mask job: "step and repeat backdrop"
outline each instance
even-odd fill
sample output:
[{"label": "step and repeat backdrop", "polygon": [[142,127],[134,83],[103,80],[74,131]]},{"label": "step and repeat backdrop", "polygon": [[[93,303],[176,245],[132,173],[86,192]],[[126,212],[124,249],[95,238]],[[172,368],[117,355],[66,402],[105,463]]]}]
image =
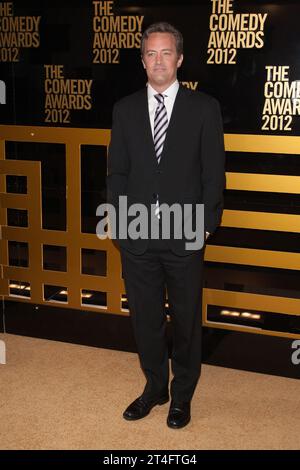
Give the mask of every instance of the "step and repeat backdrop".
[{"label": "step and repeat backdrop", "polygon": [[105,200],[106,157],[110,134],[113,104],[120,98],[145,86],[146,78],[139,54],[142,31],[154,21],[169,21],[182,32],[184,39],[184,60],[178,77],[183,86],[211,94],[220,102],[225,130],[227,187],[225,193],[225,209],[222,224],[207,245],[203,322],[206,326],[278,336],[300,337],[300,117],[300,2],[290,0],[272,1],[256,0],[169,0],[164,2],[125,0],[96,1],[88,0],[14,1],[0,3],[0,102],[1,116],[0,179],[2,195],[0,218],[2,233],[0,262],[2,266],[1,293],[8,302],[13,300],[36,305],[49,304],[53,306],[128,315],[118,250],[111,242],[98,240],[95,235],[97,206]]}]

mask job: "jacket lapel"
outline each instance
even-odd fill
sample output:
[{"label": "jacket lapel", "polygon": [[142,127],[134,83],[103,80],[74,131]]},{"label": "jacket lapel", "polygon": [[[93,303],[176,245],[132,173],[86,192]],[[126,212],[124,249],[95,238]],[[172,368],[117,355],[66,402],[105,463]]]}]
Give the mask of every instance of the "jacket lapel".
[{"label": "jacket lapel", "polygon": [[157,166],[157,161],[155,151],[153,139],[149,114],[148,103],[147,86],[142,91],[141,95],[139,112],[137,114],[139,121],[139,125],[140,131],[143,136],[143,140],[145,143],[145,151],[146,161],[151,162]]},{"label": "jacket lapel", "polygon": [[182,127],[182,123],[180,121],[185,114],[183,111],[185,100],[185,90],[180,84],[175,100],[173,107],[170,121],[167,130],[166,136],[162,153],[159,165],[165,165],[167,161],[171,144],[176,141],[181,134]]}]

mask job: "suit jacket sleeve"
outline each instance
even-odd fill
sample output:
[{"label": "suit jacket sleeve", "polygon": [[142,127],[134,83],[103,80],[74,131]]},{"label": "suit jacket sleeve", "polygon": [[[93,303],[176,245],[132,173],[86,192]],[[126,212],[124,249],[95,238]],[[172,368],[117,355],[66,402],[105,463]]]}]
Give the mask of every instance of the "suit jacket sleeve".
[{"label": "suit jacket sleeve", "polygon": [[122,125],[122,118],[118,103],[116,103],[113,109],[113,120],[111,138],[108,153],[108,163],[107,186],[107,201],[117,207],[118,205],[118,200],[119,196],[126,193],[127,184],[129,169],[129,160],[124,133],[124,129]]},{"label": "suit jacket sleeve", "polygon": [[225,160],[223,126],[219,103],[213,98],[206,114],[203,125],[201,142],[202,174],[203,199],[204,207],[205,229],[210,233],[214,232],[221,221],[223,206],[223,193],[225,185],[225,170],[224,168]]}]

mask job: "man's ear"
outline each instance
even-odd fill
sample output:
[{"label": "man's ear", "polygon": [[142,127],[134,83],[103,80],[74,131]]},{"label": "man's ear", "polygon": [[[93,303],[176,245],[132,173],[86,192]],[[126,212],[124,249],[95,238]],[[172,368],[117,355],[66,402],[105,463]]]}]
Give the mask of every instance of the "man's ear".
[{"label": "man's ear", "polygon": [[144,69],[146,69],[146,66],[143,60],[143,58],[141,55],[141,59]]},{"label": "man's ear", "polygon": [[177,62],[177,67],[178,69],[181,65],[183,61],[183,54],[181,54]]}]

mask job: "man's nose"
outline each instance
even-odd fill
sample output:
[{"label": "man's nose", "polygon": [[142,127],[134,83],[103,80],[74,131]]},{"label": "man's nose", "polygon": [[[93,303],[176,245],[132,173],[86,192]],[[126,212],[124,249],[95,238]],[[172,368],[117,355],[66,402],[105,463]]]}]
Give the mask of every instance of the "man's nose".
[{"label": "man's nose", "polygon": [[156,57],[156,63],[159,64],[161,63],[162,58],[159,52]]}]

